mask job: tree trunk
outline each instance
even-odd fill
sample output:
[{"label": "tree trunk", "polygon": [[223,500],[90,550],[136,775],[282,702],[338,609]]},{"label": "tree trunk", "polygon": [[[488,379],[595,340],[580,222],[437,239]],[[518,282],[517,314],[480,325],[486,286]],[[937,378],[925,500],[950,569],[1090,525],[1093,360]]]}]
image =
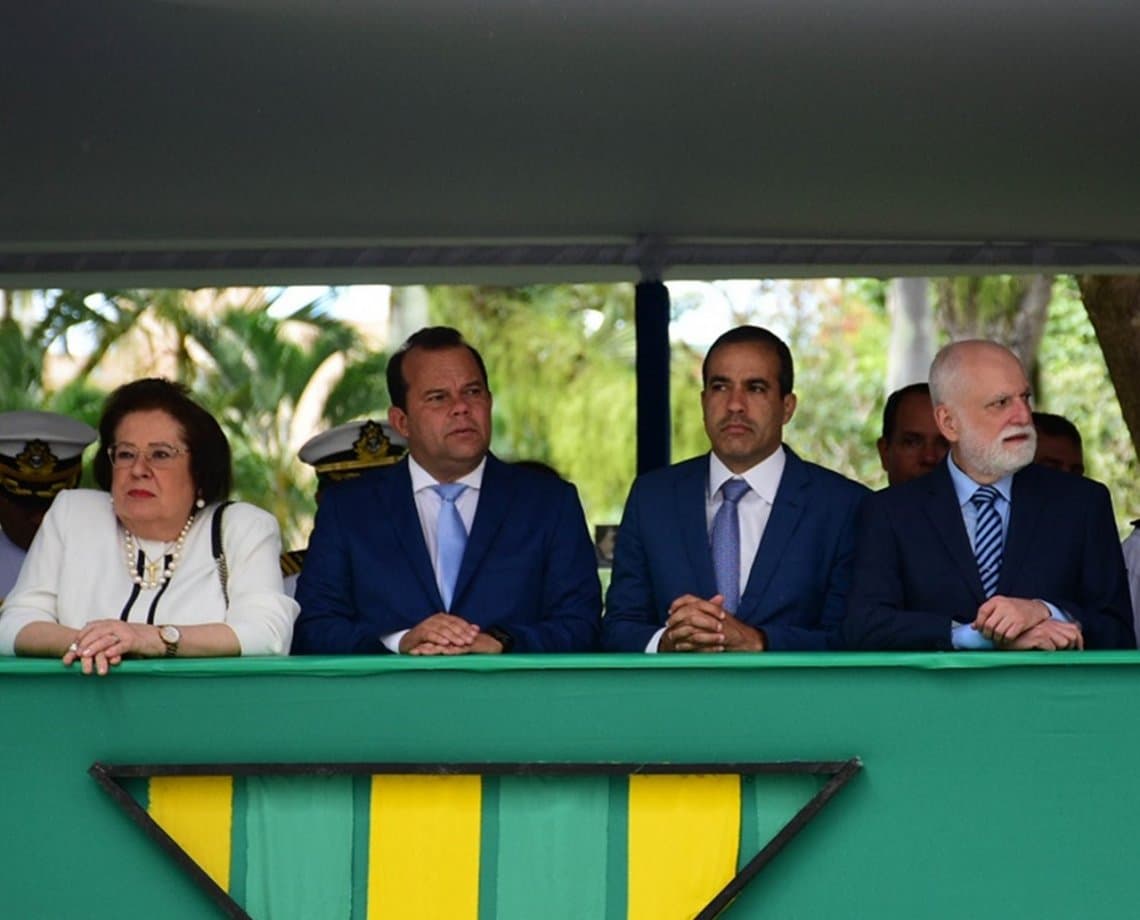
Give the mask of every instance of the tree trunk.
[{"label": "tree trunk", "polygon": [[1084,275],[1077,278],[1085,307],[1097,336],[1134,448],[1140,451],[1140,276],[1110,276]]},{"label": "tree trunk", "polygon": [[887,294],[887,309],[890,322],[890,335],[887,366],[887,393],[892,392],[905,385],[926,380],[936,350],[934,315],[929,294],[929,280],[925,278],[900,278],[890,281]]}]

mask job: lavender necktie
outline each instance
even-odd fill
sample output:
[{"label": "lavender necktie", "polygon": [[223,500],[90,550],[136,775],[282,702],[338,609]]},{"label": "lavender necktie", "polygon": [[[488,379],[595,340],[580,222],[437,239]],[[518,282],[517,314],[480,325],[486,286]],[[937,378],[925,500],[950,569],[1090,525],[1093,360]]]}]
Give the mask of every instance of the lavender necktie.
[{"label": "lavender necktie", "polygon": [[740,597],[740,539],[738,502],[750,488],[745,481],[738,479],[729,479],[720,488],[723,500],[713,519],[711,538],[712,555],[718,593],[724,597],[723,607],[734,614],[738,609]]},{"label": "lavender necktie", "polygon": [[466,485],[458,483],[448,483],[431,486],[442,499],[442,504],[437,522],[437,558],[439,583],[445,610],[450,610],[456,583],[468,535],[456,505],[456,499],[467,489]]}]

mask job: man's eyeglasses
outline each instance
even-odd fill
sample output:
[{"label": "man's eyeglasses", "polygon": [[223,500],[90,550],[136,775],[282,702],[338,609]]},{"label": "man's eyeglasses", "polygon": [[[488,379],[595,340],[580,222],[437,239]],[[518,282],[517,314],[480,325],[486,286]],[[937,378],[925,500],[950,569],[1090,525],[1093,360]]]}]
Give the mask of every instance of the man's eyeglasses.
[{"label": "man's eyeglasses", "polygon": [[127,443],[117,443],[110,446],[107,450],[107,454],[113,467],[129,467],[134,465],[141,455],[149,467],[159,469],[171,466],[181,455],[190,453],[189,448],[181,448],[165,443],[153,443],[144,448],[140,448],[135,445]]}]

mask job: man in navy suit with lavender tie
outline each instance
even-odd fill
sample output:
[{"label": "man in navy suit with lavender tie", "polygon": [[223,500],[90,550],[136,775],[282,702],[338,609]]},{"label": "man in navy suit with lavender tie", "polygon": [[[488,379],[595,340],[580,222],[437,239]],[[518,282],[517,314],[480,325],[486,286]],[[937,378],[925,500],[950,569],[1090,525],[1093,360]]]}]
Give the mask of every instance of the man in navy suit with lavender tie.
[{"label": "man in navy suit with lavender tie", "polygon": [[782,442],[783,426],[791,420],[796,405],[792,357],[785,343],[767,329],[744,325],[723,334],[710,348],[703,366],[702,408],[712,453],[640,476],[631,490],[616,541],[612,578],[602,630],[603,647],[618,652],[703,652],[825,649],[831,646],[845,610],[853,556],[856,512],[868,490],[833,472],[802,460]]},{"label": "man in navy suit with lavender tie", "polygon": [[863,509],[849,614],[843,628],[846,644],[853,648],[901,650],[1043,650],[1134,647],[1127,582],[1109,494],[1102,484],[1034,464],[1035,436],[1027,377],[1016,356],[1003,346],[987,341],[963,341],[946,346],[936,356],[929,375],[936,422],[952,448],[946,460],[930,473],[872,496]]},{"label": "man in navy suit with lavender tie", "polygon": [[323,496],[296,595],[302,609],[294,630],[294,653],[393,653],[418,655],[586,651],[596,647],[601,601],[594,550],[575,488],[557,477],[501,462],[489,452],[492,399],[482,358],[453,328],[431,327],[415,333],[390,360],[386,375],[392,404],[388,420],[408,442],[408,455],[398,463],[330,488]]}]

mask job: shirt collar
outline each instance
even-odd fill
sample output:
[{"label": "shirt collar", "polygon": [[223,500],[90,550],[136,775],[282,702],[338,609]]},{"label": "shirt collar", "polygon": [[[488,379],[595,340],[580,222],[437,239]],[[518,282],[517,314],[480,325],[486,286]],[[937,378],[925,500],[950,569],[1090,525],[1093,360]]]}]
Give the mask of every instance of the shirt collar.
[{"label": "shirt collar", "polygon": [[710,452],[710,459],[708,483],[708,497],[715,496],[725,481],[735,477],[742,479],[769,505],[773,504],[786,462],[786,454],[781,443],[773,453],[759,463],[740,474],[733,473],[719,458],[714,452]]},{"label": "shirt collar", "polygon": [[[959,468],[953,459],[952,453],[947,453],[948,468],[960,507],[964,507],[981,485],[975,481]],[[991,484],[1006,501],[1011,503],[1013,474],[1009,474]]]},{"label": "shirt collar", "polygon": [[[413,492],[415,494],[438,484],[438,480],[433,477],[408,454],[408,462]],[[477,491],[481,488],[486,462],[486,456],[484,456],[477,467],[469,473],[456,481]]]}]

